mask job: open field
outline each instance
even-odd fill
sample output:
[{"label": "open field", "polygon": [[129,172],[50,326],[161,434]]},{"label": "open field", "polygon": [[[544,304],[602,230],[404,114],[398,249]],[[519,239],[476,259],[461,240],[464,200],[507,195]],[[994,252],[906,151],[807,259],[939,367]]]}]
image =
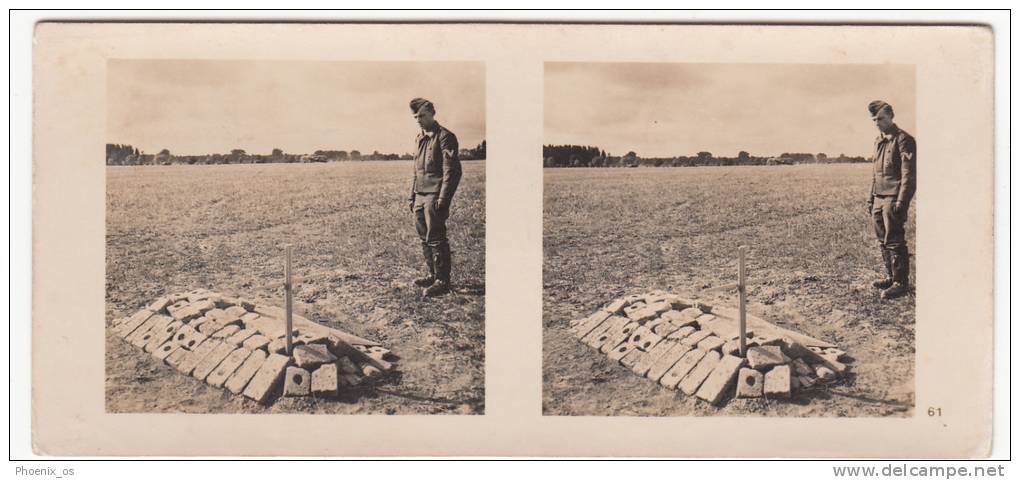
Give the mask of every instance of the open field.
[{"label": "open field", "polygon": [[106,407],[108,412],[186,412],[203,413],[270,412],[413,414],[479,414],[484,412],[485,162],[464,162],[464,177],[454,199],[448,224],[453,255],[453,294],[429,300],[420,300],[420,289],[411,282],[423,272],[420,245],[407,204],[412,168],[409,161],[343,163],[132,167],[107,167],[106,321],[135,311],[164,293],[204,288],[283,307],[282,273],[284,244],[294,245],[294,275],[316,277],[295,285],[295,313],[380,342],[399,357],[395,374],[374,383],[345,391],[337,401],[283,398],[266,408],[185,376],[127,344],[108,331],[106,343]]},{"label": "open field", "polygon": [[[881,276],[881,259],[865,203],[872,165],[805,165],[801,166],[602,169],[545,169],[544,199],[543,411],[548,415],[601,415],[910,416],[914,407],[914,295],[883,302],[869,283]],[[777,324],[838,345],[852,357],[850,376],[839,384],[798,394],[789,403],[754,399],[733,399],[720,409],[643,379],[579,342],[568,331],[568,322],[584,317],[611,300],[627,294],[661,289],[723,305],[736,306],[736,294],[702,294],[699,290],[736,281],[736,248],[748,245],[748,280],[764,282],[748,287],[749,312]],[[912,206],[907,233],[911,253],[915,253]]]}]

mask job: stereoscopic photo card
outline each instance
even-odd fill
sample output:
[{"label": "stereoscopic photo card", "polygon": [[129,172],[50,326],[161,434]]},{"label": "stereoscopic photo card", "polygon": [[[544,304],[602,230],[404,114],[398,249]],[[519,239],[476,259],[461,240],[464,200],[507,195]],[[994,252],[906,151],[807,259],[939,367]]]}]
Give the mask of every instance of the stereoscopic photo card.
[{"label": "stereoscopic photo card", "polygon": [[33,52],[33,213],[32,428],[34,449],[41,455],[205,456],[984,457],[992,439],[993,31],[982,26],[317,23],[41,23],[35,27]]}]

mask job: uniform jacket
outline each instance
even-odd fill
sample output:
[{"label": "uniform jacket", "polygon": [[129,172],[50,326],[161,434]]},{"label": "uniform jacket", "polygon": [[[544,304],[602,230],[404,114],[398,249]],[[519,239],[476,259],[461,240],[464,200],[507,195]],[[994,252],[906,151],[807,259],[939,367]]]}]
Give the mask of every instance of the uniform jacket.
[{"label": "uniform jacket", "polygon": [[455,134],[436,122],[429,130],[420,132],[416,139],[416,153],[414,161],[414,172],[411,195],[413,201],[415,194],[438,194],[440,198],[449,201],[453,196],[461,179],[462,171],[458,155],[459,146]]},{"label": "uniform jacket", "polygon": [[916,142],[912,136],[894,125],[894,130],[888,134],[880,134],[875,141],[875,151],[871,195],[896,196],[896,201],[906,204],[911,200],[916,189]]}]

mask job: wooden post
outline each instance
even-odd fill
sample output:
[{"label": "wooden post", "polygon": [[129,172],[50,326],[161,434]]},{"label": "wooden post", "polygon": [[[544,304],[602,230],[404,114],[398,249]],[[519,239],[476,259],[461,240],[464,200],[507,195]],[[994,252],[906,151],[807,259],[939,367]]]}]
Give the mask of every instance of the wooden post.
[{"label": "wooden post", "polygon": [[285,294],[286,348],[287,355],[292,355],[292,338],[293,326],[292,303],[292,292],[293,288],[292,281],[292,246],[288,244],[285,248],[286,255],[285,272]]},{"label": "wooden post", "polygon": [[745,258],[746,247],[741,245],[738,249],[738,281],[739,303],[738,312],[739,310],[739,341],[740,355],[746,358],[746,289],[746,281]]}]

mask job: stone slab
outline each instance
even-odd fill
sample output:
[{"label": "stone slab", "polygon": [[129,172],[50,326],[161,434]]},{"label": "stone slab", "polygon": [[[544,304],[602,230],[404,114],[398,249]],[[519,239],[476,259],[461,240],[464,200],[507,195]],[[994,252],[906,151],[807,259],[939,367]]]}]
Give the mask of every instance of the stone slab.
[{"label": "stone slab", "polygon": [[742,358],[730,355],[725,355],[719,361],[711,372],[698,389],[695,396],[708,402],[713,405],[719,405],[726,396],[732,389],[739,371],[746,361]]},{"label": "stone slab", "polygon": [[184,324],[176,331],[173,337],[173,341],[179,344],[184,350],[192,350],[204,342],[207,337],[196,330],[192,326]]},{"label": "stone slab", "polygon": [[647,356],[647,352],[641,350],[637,348],[632,348],[630,352],[620,359],[620,364],[626,368],[633,370],[636,365],[643,357]]},{"label": "stone slab", "polygon": [[675,342],[671,350],[660,357],[650,368],[647,374],[647,378],[655,382],[659,381],[692,347],[678,342]]},{"label": "stone slab", "polygon": [[236,349],[233,345],[217,340],[216,341],[220,343],[207,355],[196,366],[191,375],[199,380],[205,380],[207,376],[215,370],[218,365]]},{"label": "stone slab", "polygon": [[158,315],[153,315],[124,339],[129,343],[138,348],[142,348],[153,337],[152,328],[159,323],[162,316]]},{"label": "stone slab", "polygon": [[211,335],[211,337],[225,339],[230,337],[242,329],[238,324],[230,324],[218,330]]},{"label": "stone slab", "polygon": [[[739,320],[731,318],[712,315],[712,319],[708,322],[702,323],[702,328],[706,328],[725,340],[735,339],[739,338]],[[748,339],[753,337],[753,330],[749,327],[745,326],[745,332]]]},{"label": "stone slab", "polygon": [[749,366],[757,370],[764,371],[777,365],[782,365],[784,362],[784,356],[779,346],[775,345],[770,345],[766,346],[760,346],[750,347],[747,352],[747,358]]},{"label": "stone slab", "polygon": [[637,349],[635,345],[627,341],[623,341],[607,353],[607,356],[611,361],[620,362],[624,357]]},{"label": "stone slab", "polygon": [[764,375],[760,372],[754,369],[748,368],[741,368],[738,375],[736,395],[739,398],[756,398],[763,396]]},{"label": "stone slab", "polygon": [[688,325],[680,328],[668,335],[667,338],[678,340],[681,340],[685,338],[698,330],[694,326]]},{"label": "stone slab", "polygon": [[[235,348],[205,379],[208,384],[217,388],[223,387],[228,378],[238,369],[251,354],[251,350],[243,348]],[[227,345],[234,346],[229,344],[224,344]]]},{"label": "stone slab", "polygon": [[189,350],[185,349],[175,342],[174,343],[178,347],[168,354],[164,361],[166,364],[175,368],[178,368],[180,365],[191,353]]},{"label": "stone slab", "polygon": [[224,384],[225,388],[234,394],[241,394],[251,379],[258,371],[267,358],[267,354],[261,350],[252,350],[248,357],[244,361],[229,377]]},{"label": "stone slab", "polygon": [[313,395],[331,397],[337,394],[339,386],[339,373],[336,362],[322,365],[312,372],[311,385],[311,391]]},{"label": "stone slab", "polygon": [[712,351],[708,351],[705,355],[691,371],[679,382],[678,386],[681,391],[687,395],[693,395],[720,361],[721,356],[718,352]]},{"label": "stone slab", "polygon": [[284,382],[284,387],[283,392],[284,396],[306,396],[310,394],[311,390],[311,373],[303,368],[291,366],[287,367]]},{"label": "stone slab", "polygon": [[[724,354],[739,355],[740,348],[739,343],[739,339],[730,339],[722,346],[721,351]],[[747,338],[745,346],[749,348],[758,345],[756,341]]]},{"label": "stone slab", "polygon": [[274,391],[280,386],[286,369],[290,364],[291,358],[283,355],[275,354],[269,354],[265,361],[256,373],[248,383],[243,392],[243,395],[257,402],[262,403],[268,401]]},{"label": "stone slab", "polygon": [[294,347],[293,355],[295,363],[298,367],[313,370],[320,365],[336,362],[337,357],[331,353],[326,345],[315,344],[309,345],[299,345]]},{"label": "stone slab", "polygon": [[694,348],[684,345],[684,347],[688,349],[679,360],[660,377],[659,382],[662,386],[671,389],[676,389],[680,381],[693,369],[694,369],[707,353],[707,351]]},{"label": "stone slab", "polygon": [[792,388],[791,379],[791,371],[789,365],[780,365],[773,368],[765,374],[764,383],[764,393],[767,398],[790,398]]},{"label": "stone slab", "polygon": [[244,341],[242,345],[246,348],[253,350],[259,349],[263,349],[272,341],[267,337],[261,334],[257,334],[250,337]]},{"label": "stone slab", "polygon": [[620,313],[623,309],[628,304],[626,298],[622,298],[614,301],[607,305],[603,310],[612,314],[616,314]]}]

